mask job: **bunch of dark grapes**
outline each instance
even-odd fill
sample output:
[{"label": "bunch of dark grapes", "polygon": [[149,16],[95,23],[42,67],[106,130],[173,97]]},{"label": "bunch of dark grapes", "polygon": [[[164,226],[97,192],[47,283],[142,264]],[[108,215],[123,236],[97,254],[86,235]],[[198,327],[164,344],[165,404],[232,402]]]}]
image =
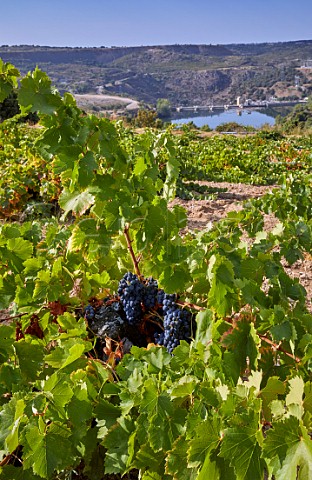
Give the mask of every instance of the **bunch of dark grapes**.
[{"label": "bunch of dark grapes", "polygon": [[87,305],[84,312],[85,317],[88,321],[89,322],[93,320],[95,316],[95,312],[94,308],[90,305]]},{"label": "bunch of dark grapes", "polygon": [[157,300],[158,288],[158,282],[151,277],[146,282],[144,286],[143,299],[143,303],[146,309],[149,310],[154,308],[156,304]]},{"label": "bunch of dark grapes", "polygon": [[177,296],[173,294],[166,294],[163,289],[158,289],[158,282],[152,278],[147,279],[141,278],[128,271],[119,282],[118,291],[118,296],[110,298],[101,306],[97,307],[89,305],[85,308],[84,315],[91,330],[101,341],[108,337],[114,340],[123,342],[127,341],[138,346],[146,346],[153,336],[156,344],[165,346],[170,353],[179,345],[181,340],[190,341],[192,320],[192,314],[187,310],[180,307],[177,303]]},{"label": "bunch of dark grapes", "polygon": [[187,310],[181,309],[176,303],[176,295],[172,294],[167,294],[160,290],[157,299],[158,303],[162,305],[163,315],[163,322],[164,332],[155,334],[155,341],[160,345],[164,345],[170,353],[178,346],[181,340],[189,341],[191,334],[190,324],[192,319],[191,313]]},{"label": "bunch of dark grapes", "polygon": [[143,313],[142,309],[142,305],[144,293],[144,287],[137,275],[127,272],[124,276],[119,283],[118,292],[127,320],[131,326],[139,323],[142,318]]},{"label": "bunch of dark grapes", "polygon": [[191,333],[190,327],[191,315],[189,311],[182,309],[175,305],[174,307],[170,308],[164,317],[164,345],[171,354],[172,350],[179,345],[181,340],[189,341]]},{"label": "bunch of dark grapes", "polygon": [[121,316],[121,311],[119,302],[118,301],[108,305],[103,305],[99,307],[95,310],[92,306],[88,305],[85,310],[85,317],[88,321],[88,325],[92,331],[97,337],[102,338],[108,337],[115,340],[118,340],[124,337],[125,322]]}]

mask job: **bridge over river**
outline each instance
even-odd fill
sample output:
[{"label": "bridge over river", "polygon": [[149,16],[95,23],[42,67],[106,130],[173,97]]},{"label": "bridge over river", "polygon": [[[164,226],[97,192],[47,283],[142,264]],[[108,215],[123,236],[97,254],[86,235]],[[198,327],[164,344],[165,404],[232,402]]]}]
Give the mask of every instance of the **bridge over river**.
[{"label": "bridge over river", "polygon": [[222,104],[217,105],[213,104],[200,106],[175,106],[171,107],[172,111],[180,112],[184,112],[190,111],[194,112],[205,111],[213,111],[235,109],[239,110],[244,109],[256,108],[257,109],[262,108],[277,107],[290,106],[294,106],[298,104],[307,103],[307,100],[301,100],[297,101],[265,101],[250,103],[251,102],[240,104]]}]

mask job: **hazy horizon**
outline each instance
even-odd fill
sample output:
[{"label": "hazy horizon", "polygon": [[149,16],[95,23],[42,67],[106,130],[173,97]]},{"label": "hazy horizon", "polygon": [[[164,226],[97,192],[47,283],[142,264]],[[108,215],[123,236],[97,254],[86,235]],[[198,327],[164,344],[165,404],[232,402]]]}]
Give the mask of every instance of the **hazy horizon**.
[{"label": "hazy horizon", "polygon": [[81,49],[104,48],[119,48],[154,47],[162,47],[179,45],[192,46],[204,45],[219,46],[242,45],[246,45],[275,44],[281,43],[300,42],[307,42],[312,41],[312,37],[308,39],[287,40],[271,42],[272,41],[254,42],[245,42],[217,43],[215,44],[211,43],[207,44],[191,43],[172,43],[170,44],[166,43],[134,45],[106,46],[94,46],[72,45],[74,46],[66,45],[26,44],[22,43],[16,44],[6,44],[0,45],[0,47],[16,47],[21,46],[38,47],[45,48],[43,47],[54,48],[67,48],[74,49],[76,48]]}]

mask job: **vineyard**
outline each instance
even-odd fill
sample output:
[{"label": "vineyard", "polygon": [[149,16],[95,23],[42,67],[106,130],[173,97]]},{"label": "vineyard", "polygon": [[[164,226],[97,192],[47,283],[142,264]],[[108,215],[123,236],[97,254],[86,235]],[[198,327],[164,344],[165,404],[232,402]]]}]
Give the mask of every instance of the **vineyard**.
[{"label": "vineyard", "polygon": [[[120,478],[150,480],[310,480],[312,476],[312,324],[311,292],[290,269],[299,263],[308,272],[312,264],[312,136],[293,137],[265,131],[246,136],[219,135],[203,138],[191,130],[176,135],[173,126],[163,131],[147,129],[141,134],[116,122],[82,112],[69,92],[61,96],[45,73],[37,69],[22,78],[15,67],[0,60],[0,103],[15,90],[21,113],[0,124],[0,480],[111,480]],[[216,221],[207,221],[199,230],[191,226],[184,205],[212,202],[230,193],[219,182],[242,184],[267,187],[262,194],[245,202]],[[31,111],[39,114],[39,123],[32,127],[22,121]],[[275,219],[268,229],[267,215]]]}]

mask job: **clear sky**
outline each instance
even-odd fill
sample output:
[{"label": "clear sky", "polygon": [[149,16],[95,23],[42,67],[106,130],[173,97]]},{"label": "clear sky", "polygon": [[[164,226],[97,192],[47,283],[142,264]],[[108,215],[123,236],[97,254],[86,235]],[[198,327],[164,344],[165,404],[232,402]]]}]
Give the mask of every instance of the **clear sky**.
[{"label": "clear sky", "polygon": [[253,43],[301,40],[312,40],[312,0],[162,0],[77,0],[0,0],[0,44],[17,45],[22,44],[60,46],[125,46],[148,45]]}]

